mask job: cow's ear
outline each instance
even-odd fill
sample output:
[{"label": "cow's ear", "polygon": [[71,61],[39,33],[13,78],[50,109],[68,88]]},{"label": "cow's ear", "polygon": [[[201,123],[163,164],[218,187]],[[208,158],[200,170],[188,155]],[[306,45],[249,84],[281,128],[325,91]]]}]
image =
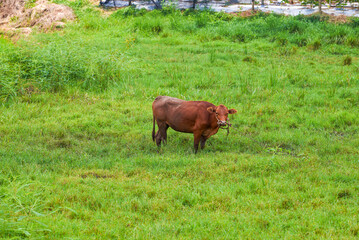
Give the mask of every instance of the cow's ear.
[{"label": "cow's ear", "polygon": [[237,113],[237,110],[233,109],[229,109],[231,110],[228,110],[229,114],[233,114]]},{"label": "cow's ear", "polygon": [[207,110],[208,112],[213,113],[215,112],[215,108],[211,107],[208,107]]}]

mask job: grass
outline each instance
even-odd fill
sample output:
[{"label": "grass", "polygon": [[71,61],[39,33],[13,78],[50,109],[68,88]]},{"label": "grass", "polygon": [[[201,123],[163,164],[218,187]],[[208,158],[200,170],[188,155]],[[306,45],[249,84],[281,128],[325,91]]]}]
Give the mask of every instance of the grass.
[{"label": "grass", "polygon": [[[347,36],[357,36],[358,28],[354,22],[336,25],[314,18],[261,15],[246,19],[208,12],[181,12],[170,9],[150,12],[122,9],[105,18],[84,1],[62,1],[75,9],[79,19],[60,32],[34,34],[14,44],[6,38],[0,38],[0,90],[2,102],[0,120],[0,236],[5,239],[35,238],[56,239],[68,238],[75,239],[158,239],[181,238],[189,239],[288,238],[331,238],[356,239],[359,231],[358,212],[358,125],[359,83],[358,49]],[[169,130],[168,144],[158,151],[151,139],[152,123],[151,103],[157,95],[168,95],[188,100],[205,100],[237,109],[238,113],[230,119],[234,127],[229,136],[223,130],[209,140],[206,149],[194,155],[192,135]]]}]

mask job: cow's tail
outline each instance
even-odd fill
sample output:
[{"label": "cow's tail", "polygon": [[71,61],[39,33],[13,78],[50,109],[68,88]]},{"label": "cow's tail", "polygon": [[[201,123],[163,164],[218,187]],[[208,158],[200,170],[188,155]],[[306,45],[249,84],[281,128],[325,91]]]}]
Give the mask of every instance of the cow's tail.
[{"label": "cow's tail", "polygon": [[154,142],[155,140],[155,117],[153,114],[153,125],[152,138]]}]

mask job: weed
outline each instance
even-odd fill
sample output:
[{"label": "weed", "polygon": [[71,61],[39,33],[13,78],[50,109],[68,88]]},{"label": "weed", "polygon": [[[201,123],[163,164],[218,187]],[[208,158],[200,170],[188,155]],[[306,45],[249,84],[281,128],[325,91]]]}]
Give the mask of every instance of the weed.
[{"label": "weed", "polygon": [[276,40],[279,46],[286,46],[288,43],[288,39],[285,37],[278,37],[280,38],[276,38],[278,39]]},{"label": "weed", "polygon": [[213,51],[211,51],[209,57],[209,59],[210,63],[214,63],[216,59],[216,53]]},{"label": "weed", "polygon": [[352,60],[351,56],[346,56],[343,61],[343,65],[351,65],[352,64]]},{"label": "weed", "polygon": [[25,4],[25,8],[30,8],[34,7],[37,0],[28,0]]},{"label": "weed", "polygon": [[294,46],[286,46],[288,47],[283,47],[279,48],[279,54],[283,56],[287,56],[296,54],[297,50],[298,49]]},{"label": "weed", "polygon": [[128,38],[125,40],[126,46],[127,49],[131,48],[135,43],[136,42],[136,38],[132,37]]},{"label": "weed", "polygon": [[243,58],[243,61],[245,62],[254,63],[258,61],[254,58],[250,56],[247,56]]},{"label": "weed", "polygon": [[17,22],[19,19],[19,17],[17,16],[12,16],[10,19],[11,22]]},{"label": "weed", "polygon": [[342,198],[347,198],[351,197],[351,195],[350,191],[346,190],[345,190],[343,191],[342,191],[337,194],[337,198],[341,199]]},{"label": "weed", "polygon": [[359,46],[359,41],[358,37],[354,36],[349,36],[346,41],[348,42],[346,43],[350,46],[355,47]]},{"label": "weed", "polygon": [[307,45],[308,44],[308,40],[306,36],[299,35],[295,35],[295,37],[291,39],[291,42],[295,44],[299,47],[303,47]]},{"label": "weed", "polygon": [[141,16],[145,15],[147,11],[144,9],[138,9],[132,6],[130,6],[128,7],[122,8],[118,10],[113,14],[112,13],[111,17],[119,17],[123,18],[134,17]]},{"label": "weed", "polygon": [[318,50],[321,46],[322,45],[320,41],[319,40],[315,40],[315,41],[309,44],[309,49],[313,50],[314,51]]}]

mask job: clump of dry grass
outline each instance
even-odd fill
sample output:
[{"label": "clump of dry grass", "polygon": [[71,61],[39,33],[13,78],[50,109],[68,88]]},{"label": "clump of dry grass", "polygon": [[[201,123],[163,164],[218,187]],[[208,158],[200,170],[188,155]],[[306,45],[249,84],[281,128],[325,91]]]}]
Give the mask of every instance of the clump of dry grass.
[{"label": "clump of dry grass", "polygon": [[2,2],[0,4],[0,24],[4,22],[9,20],[12,16],[17,15],[22,11],[26,2],[25,0],[2,0]]},{"label": "clump of dry grass", "polygon": [[[66,23],[63,22],[70,20],[75,20],[75,15],[73,11],[70,7],[53,3],[46,0],[39,0],[30,4],[27,4],[31,1],[21,0],[20,1],[14,0],[4,0],[0,6],[0,27],[2,31],[10,33],[10,37],[14,32],[22,32],[28,35],[31,31],[27,28],[37,27],[44,30],[61,27]],[[22,31],[20,30],[26,28],[26,31]]]}]

